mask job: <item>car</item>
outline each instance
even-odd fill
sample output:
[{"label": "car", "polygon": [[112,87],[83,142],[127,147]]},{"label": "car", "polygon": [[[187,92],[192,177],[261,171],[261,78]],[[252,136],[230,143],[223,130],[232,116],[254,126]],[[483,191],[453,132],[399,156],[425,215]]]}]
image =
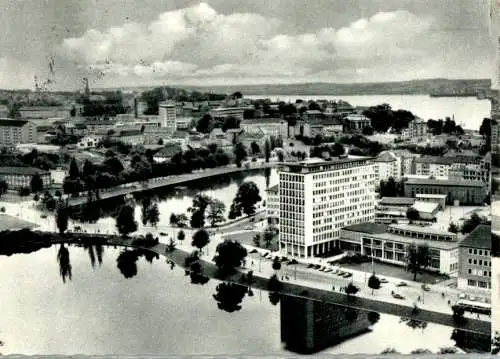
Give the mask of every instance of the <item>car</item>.
[{"label": "car", "polygon": [[430,287],[429,286],[424,284],[423,286],[422,284],[422,289],[425,291],[430,291]]},{"label": "car", "polygon": [[320,269],[321,267],[321,266],[316,264],[315,267],[315,269]]},{"label": "car", "polygon": [[459,300],[460,299],[466,299],[467,296],[465,295],[467,294],[461,293],[458,295]]},{"label": "car", "polygon": [[252,226],[248,225],[249,226],[245,226],[244,229],[247,230],[251,230],[254,228]]},{"label": "car", "polygon": [[334,271],[332,269],[328,268],[324,271],[324,272],[328,273]]},{"label": "car", "polygon": [[248,253],[250,253],[251,254],[259,252],[255,249],[254,249]]},{"label": "car", "polygon": [[405,299],[405,297],[397,293],[392,293],[392,296],[397,299]]},{"label": "car", "polygon": [[478,298],[474,296],[469,296],[469,300],[472,301],[476,301]]},{"label": "car", "polygon": [[82,227],[80,226],[75,226],[74,229],[74,231],[82,231]]},{"label": "car", "polygon": [[48,218],[47,217],[47,215],[45,214],[41,214],[41,216],[40,217],[44,219]]},{"label": "car", "polygon": [[396,286],[397,287],[404,287],[408,285],[406,282],[400,281],[402,282],[397,283]]},{"label": "car", "polygon": [[160,234],[159,232],[160,236],[164,236],[168,235],[164,232],[160,232]]},{"label": "car", "polygon": [[352,276],[353,274],[349,272],[345,272],[343,276],[344,278],[348,278]]},{"label": "car", "polygon": [[310,263],[310,264],[307,265],[307,268],[311,268],[315,266],[314,265]]},{"label": "car", "polygon": [[388,280],[386,278],[380,277],[382,278],[378,278],[380,279],[380,283],[388,283]]}]

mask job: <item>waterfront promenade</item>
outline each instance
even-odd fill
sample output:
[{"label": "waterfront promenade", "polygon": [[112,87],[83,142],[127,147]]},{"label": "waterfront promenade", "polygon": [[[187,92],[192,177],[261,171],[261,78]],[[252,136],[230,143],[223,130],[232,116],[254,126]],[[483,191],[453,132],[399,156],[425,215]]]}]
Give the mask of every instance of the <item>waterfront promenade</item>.
[{"label": "waterfront promenade", "polygon": [[[103,189],[99,190],[99,196],[101,200],[153,189],[158,188],[177,185],[206,178],[242,172],[246,172],[262,170],[268,168],[273,168],[278,167],[279,163],[260,163],[249,163],[249,166],[235,167],[227,167],[210,169],[206,169],[201,171],[184,174],[153,178],[146,181],[127,183],[108,189]],[[84,204],[87,200],[86,192],[80,192],[77,197],[65,196],[68,201],[68,206],[72,207]]]}]

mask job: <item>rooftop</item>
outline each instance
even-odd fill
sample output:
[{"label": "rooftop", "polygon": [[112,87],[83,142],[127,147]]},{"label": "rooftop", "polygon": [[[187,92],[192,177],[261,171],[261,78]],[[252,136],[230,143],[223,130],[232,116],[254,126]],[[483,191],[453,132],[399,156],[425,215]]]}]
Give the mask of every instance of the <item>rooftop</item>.
[{"label": "rooftop", "polygon": [[445,194],[416,194],[416,198],[427,198],[440,199],[444,199],[448,196]]},{"label": "rooftop", "polygon": [[404,230],[421,233],[430,234],[441,235],[445,235],[456,236],[456,234],[446,231],[440,230],[436,228],[429,226],[423,226],[407,224],[391,224],[390,227],[396,229]]},{"label": "rooftop", "polygon": [[467,247],[487,249],[490,250],[491,248],[491,225],[480,224],[468,235],[465,238],[460,244],[461,247]]},{"label": "rooftop", "polygon": [[446,186],[469,187],[484,187],[485,183],[481,181],[472,181],[464,180],[450,179],[446,180],[432,179],[410,178],[404,184],[417,185],[427,185]]},{"label": "rooftop", "polygon": [[401,243],[408,245],[412,244],[421,245],[427,245],[431,248],[447,250],[450,250],[458,247],[459,244],[455,241],[445,241],[422,239],[406,237],[390,233],[382,233],[380,234],[376,234],[376,238],[388,240]]},{"label": "rooftop", "polygon": [[182,152],[182,147],[178,144],[171,144],[164,147],[157,152],[154,156],[155,157],[172,157],[176,154],[180,152]]},{"label": "rooftop", "polygon": [[384,205],[407,205],[409,206],[414,204],[416,200],[415,198],[405,197],[384,197],[380,200],[379,204]]},{"label": "rooftop", "polygon": [[31,167],[0,167],[0,175],[10,175],[14,174],[25,175],[33,175],[37,173],[44,174],[49,173],[49,171],[45,171],[37,168]]},{"label": "rooftop", "polygon": [[19,120],[3,118],[1,119],[0,120],[0,126],[7,127],[21,127],[27,124],[29,122],[25,120]]},{"label": "rooftop", "polygon": [[389,151],[384,151],[378,155],[374,160],[374,162],[392,162],[397,161],[397,157],[391,152]]},{"label": "rooftop", "polygon": [[439,203],[433,202],[416,201],[413,205],[413,208],[420,212],[427,213],[432,213],[438,209],[440,205]]},{"label": "rooftop", "polygon": [[275,185],[270,187],[266,189],[266,192],[269,192],[278,193],[279,185],[277,184]]},{"label": "rooftop", "polygon": [[359,162],[373,159],[373,157],[360,157],[354,158],[341,158],[327,161],[319,159],[312,161],[302,161],[298,163],[283,163],[292,167],[297,167],[310,168],[317,167],[320,165],[326,165],[324,166],[339,164],[343,164]]},{"label": "rooftop", "polygon": [[384,224],[369,222],[363,222],[365,223],[361,223],[352,225],[345,227],[341,228],[344,230],[359,232],[369,234],[376,234],[385,233],[387,230],[388,226]]}]

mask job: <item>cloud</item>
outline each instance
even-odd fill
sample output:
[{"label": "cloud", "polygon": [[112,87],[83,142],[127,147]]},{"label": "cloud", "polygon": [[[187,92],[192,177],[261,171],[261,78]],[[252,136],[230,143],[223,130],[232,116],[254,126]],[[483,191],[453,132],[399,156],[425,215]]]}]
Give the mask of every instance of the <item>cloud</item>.
[{"label": "cloud", "polygon": [[[337,29],[329,27],[308,33],[287,34],[280,20],[253,13],[221,14],[205,3],[194,6],[164,13],[148,24],[130,23],[100,31],[90,28],[82,36],[64,39],[59,48],[59,54],[85,68],[90,66],[116,78],[171,79],[178,81],[231,78],[243,82],[263,78],[313,78],[334,81],[338,79],[352,81],[363,79],[387,80],[386,76],[397,74],[399,70],[407,74],[421,63],[427,65],[431,50],[438,54],[441,35],[434,33],[434,19],[415,15],[407,11],[379,12],[368,18],[362,18]],[[435,61],[444,61],[444,54]]]},{"label": "cloud", "polygon": [[32,88],[34,83],[35,69],[28,63],[24,61],[14,60],[16,59],[5,57],[0,57],[0,88],[9,89],[22,88],[27,89]]}]

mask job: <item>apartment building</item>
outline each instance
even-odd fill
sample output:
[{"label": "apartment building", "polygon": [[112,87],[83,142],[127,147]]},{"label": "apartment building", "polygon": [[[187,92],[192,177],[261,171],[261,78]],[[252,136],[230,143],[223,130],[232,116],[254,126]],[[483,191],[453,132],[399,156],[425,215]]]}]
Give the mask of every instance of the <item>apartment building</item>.
[{"label": "apartment building", "polygon": [[400,179],[402,173],[401,164],[401,159],[392,152],[390,151],[383,151],[373,160],[375,167],[376,180],[379,182],[383,180],[386,181],[391,177],[396,180]]},{"label": "apartment building", "polygon": [[491,226],[482,224],[477,227],[460,243],[459,256],[459,270],[457,284],[458,288],[464,290],[472,289],[483,292],[488,292],[491,288]]},{"label": "apartment building", "polygon": [[356,132],[360,132],[366,127],[371,125],[371,123],[370,119],[365,116],[361,114],[350,114],[345,117],[344,118],[345,126],[347,130]]},{"label": "apartment building", "polygon": [[454,180],[409,178],[404,184],[405,197],[416,197],[417,194],[446,194],[446,204],[453,204],[457,202],[461,205],[483,205],[488,191],[488,186],[485,182],[477,181]]},{"label": "apartment building", "polygon": [[401,138],[404,140],[411,139],[421,139],[427,136],[428,134],[428,129],[427,122],[424,120],[420,118],[416,118],[408,123],[408,128],[404,129],[401,134]]},{"label": "apartment building", "polygon": [[71,108],[63,106],[24,106],[19,109],[19,111],[22,119],[30,119],[34,120],[43,119],[54,118],[58,117],[65,118],[70,117],[70,112]]},{"label": "apartment building", "polygon": [[431,258],[428,270],[452,276],[456,276],[458,272],[459,241],[456,234],[437,230],[430,227],[425,227],[409,225],[388,225],[376,223],[360,223],[342,228],[339,243],[339,247],[344,250],[350,251],[371,257],[379,261],[402,266],[406,266],[406,259],[409,245],[428,245]]},{"label": "apartment building", "polygon": [[279,185],[275,185],[266,189],[266,215],[269,224],[278,224],[279,222],[280,201],[279,190],[278,191]]},{"label": "apartment building", "polygon": [[38,138],[36,125],[29,121],[23,120],[4,119],[0,119],[0,146],[11,146],[22,143],[36,143]]},{"label": "apartment building", "polygon": [[30,187],[32,178],[35,174],[39,174],[43,182],[44,188],[48,187],[52,183],[50,171],[45,171],[37,168],[29,167],[0,167],[0,177],[6,180],[8,186],[8,190],[16,191],[24,187]]},{"label": "apartment building", "polygon": [[166,129],[167,133],[171,134],[175,133],[177,129],[176,114],[176,104],[169,102],[164,102],[159,104],[159,121],[162,127]]},{"label": "apartment building", "polygon": [[279,198],[280,202],[279,223],[279,248],[284,254],[306,258],[324,253],[333,249],[340,235],[340,230],[343,226],[374,220],[375,214],[375,173],[372,158],[345,158],[328,161],[316,159],[295,163],[286,163],[279,173]]},{"label": "apartment building", "polygon": [[246,107],[217,107],[219,108],[214,108],[209,111],[210,116],[214,119],[224,119],[228,117],[235,117],[235,118],[240,120],[241,122],[243,119],[243,114],[246,109],[249,109]]},{"label": "apartment building", "polygon": [[415,166],[415,174],[436,177],[446,177],[463,180],[482,181],[488,184],[490,176],[490,170],[491,156],[487,155],[483,157],[479,156],[463,156],[457,155],[455,156],[446,156],[442,157],[434,156],[426,156],[418,158],[414,160]]}]

